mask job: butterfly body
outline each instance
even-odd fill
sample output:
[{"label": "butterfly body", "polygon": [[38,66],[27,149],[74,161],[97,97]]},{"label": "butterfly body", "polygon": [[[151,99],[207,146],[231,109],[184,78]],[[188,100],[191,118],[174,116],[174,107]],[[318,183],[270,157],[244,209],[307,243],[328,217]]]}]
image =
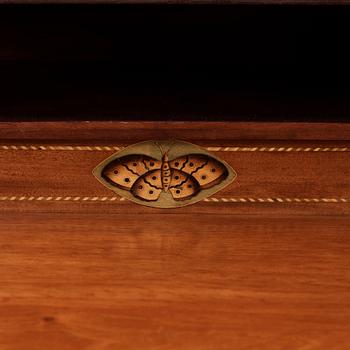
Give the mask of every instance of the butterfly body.
[{"label": "butterfly body", "polygon": [[165,153],[162,158],[161,175],[163,190],[165,192],[167,192],[169,189],[170,184],[171,180],[171,172],[169,164],[168,154],[166,153]]}]

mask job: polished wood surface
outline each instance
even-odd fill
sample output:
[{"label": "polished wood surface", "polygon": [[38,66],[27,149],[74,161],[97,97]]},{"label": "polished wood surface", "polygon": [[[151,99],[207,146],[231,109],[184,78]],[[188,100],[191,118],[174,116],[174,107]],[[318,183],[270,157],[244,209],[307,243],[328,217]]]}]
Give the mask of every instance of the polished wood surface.
[{"label": "polished wood surface", "polygon": [[[350,342],[350,253],[349,124],[166,123],[51,122],[47,123],[0,123],[0,350],[39,350],[46,348],[61,350],[168,349],[243,349],[280,350],[284,349],[347,350]],[[120,147],[151,138],[178,138],[193,142],[203,147],[214,147],[213,152],[232,165],[238,173],[237,181],[214,197],[184,208],[174,209],[146,208],[122,199],[100,184],[92,175],[93,168]]]},{"label": "polished wood surface", "polygon": [[81,214],[0,215],[0,253],[0,348],[5,350],[72,349],[102,350],[109,349],[241,349],[347,349],[350,341],[350,253],[349,218],[273,218],[230,216],[221,214],[192,215],[186,213],[161,215],[152,213],[140,216],[130,211],[126,213],[110,215],[98,214]]},{"label": "polished wood surface", "polygon": [[211,144],[220,142],[224,144],[240,141],[241,145],[251,140],[258,141],[262,140],[267,141],[271,140],[304,141],[344,141],[350,140],[350,123],[278,122],[261,122],[187,121],[74,121],[0,122],[0,143],[6,143],[10,142],[19,143],[31,142],[38,143],[60,143],[69,142],[78,143],[89,142],[93,144],[100,143],[119,143],[126,144],[147,139],[158,138],[164,139],[171,138],[187,139],[196,142],[203,142]]},{"label": "polished wood surface", "polygon": [[[350,152],[349,56],[345,44],[349,38],[348,6],[34,6],[0,5],[0,122],[0,149],[0,350],[113,350],[117,349],[252,350],[348,350],[350,342]],[[167,210],[145,208],[129,202],[103,187],[92,175],[93,168],[120,147],[150,139],[181,139],[210,149],[238,172],[237,181],[216,196],[186,208]],[[225,3],[282,3],[341,4],[349,1],[233,0]]]},{"label": "polished wood surface", "polygon": [[98,212],[121,213],[129,209],[141,214],[153,209],[139,207],[128,201],[121,201],[119,196],[115,197],[115,193],[98,182],[91,172],[97,165],[122,147],[142,141],[156,139],[178,139],[198,144],[230,164],[237,173],[237,178],[232,184],[216,194],[207,202],[203,201],[193,206],[176,211],[195,213],[211,212],[231,214],[292,215],[348,215],[350,211],[350,169],[349,165],[350,139],[349,124],[332,124],[260,123],[196,122],[79,122],[75,123],[59,122],[43,123],[0,123],[0,209],[4,211],[35,212]]}]

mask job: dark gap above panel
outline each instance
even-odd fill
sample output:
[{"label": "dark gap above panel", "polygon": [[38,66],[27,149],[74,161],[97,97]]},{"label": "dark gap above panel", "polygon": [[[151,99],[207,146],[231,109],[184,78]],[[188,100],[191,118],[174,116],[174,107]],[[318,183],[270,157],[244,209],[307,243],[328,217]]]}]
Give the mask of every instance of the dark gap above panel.
[{"label": "dark gap above panel", "polygon": [[164,6],[54,5],[46,6],[2,5],[0,11],[0,120],[201,120],[266,121],[350,121],[350,70],[347,44],[350,32],[350,7],[342,6],[196,6],[180,5]]}]

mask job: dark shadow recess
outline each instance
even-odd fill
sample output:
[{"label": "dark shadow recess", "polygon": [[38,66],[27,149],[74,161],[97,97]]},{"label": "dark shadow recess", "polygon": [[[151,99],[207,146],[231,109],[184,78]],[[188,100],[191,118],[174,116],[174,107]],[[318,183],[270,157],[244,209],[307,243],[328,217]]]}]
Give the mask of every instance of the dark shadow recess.
[{"label": "dark shadow recess", "polygon": [[249,6],[131,5],[49,5],[1,5],[0,13],[0,120],[221,120],[244,121],[314,121],[337,122],[350,120],[350,55],[347,48],[350,35],[350,6]]}]

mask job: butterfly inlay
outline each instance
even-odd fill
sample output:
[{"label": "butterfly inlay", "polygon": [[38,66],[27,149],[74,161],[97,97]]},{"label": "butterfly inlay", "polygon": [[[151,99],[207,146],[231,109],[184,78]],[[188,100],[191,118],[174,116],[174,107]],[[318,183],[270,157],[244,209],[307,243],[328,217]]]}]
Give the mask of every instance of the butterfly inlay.
[{"label": "butterfly inlay", "polygon": [[[160,198],[162,194],[170,195],[173,201],[180,202],[186,202],[197,196],[203,191],[214,187],[224,182],[229,177],[229,172],[228,167],[216,158],[202,151],[199,152],[195,149],[187,154],[182,154],[169,157],[170,150],[177,146],[171,143],[168,149],[164,150],[164,143],[151,141],[159,150],[160,158],[153,157],[149,154],[143,154],[137,150],[116,158],[101,166],[99,176],[107,183],[114,188],[118,188],[131,194],[134,198],[146,203],[157,202]],[[186,143],[180,143],[183,145],[191,145]]]}]

